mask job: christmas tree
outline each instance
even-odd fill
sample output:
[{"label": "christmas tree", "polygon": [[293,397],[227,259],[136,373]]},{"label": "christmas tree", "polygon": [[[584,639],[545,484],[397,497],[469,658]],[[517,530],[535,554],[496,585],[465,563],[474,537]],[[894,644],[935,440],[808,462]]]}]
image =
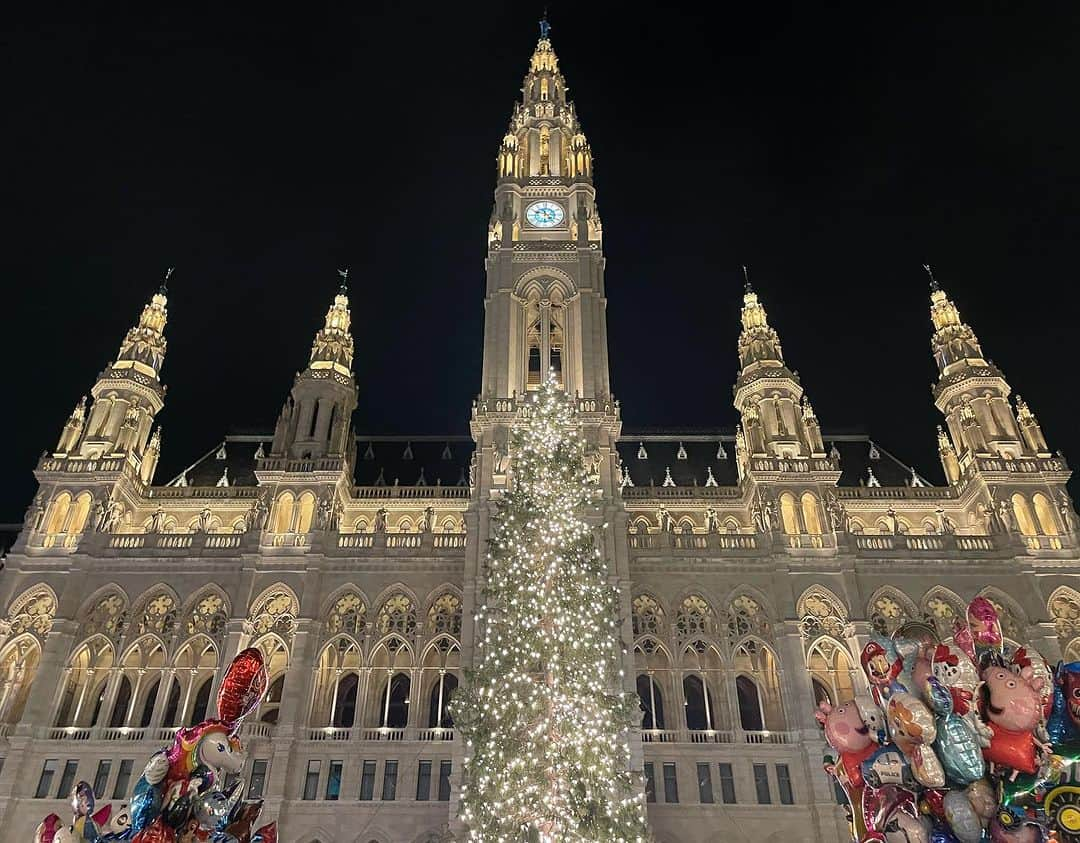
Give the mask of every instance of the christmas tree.
[{"label": "christmas tree", "polygon": [[637,718],[637,698],[623,692],[618,591],[611,583],[586,514],[596,512],[600,489],[588,478],[584,442],[575,404],[549,379],[526,406],[511,435],[511,480],[509,489],[498,501],[486,563],[486,580],[476,619],[476,663],[456,697],[454,717],[466,746],[461,815],[470,840],[484,843],[534,841],[629,843],[648,839],[642,793],[631,774],[627,733]]}]

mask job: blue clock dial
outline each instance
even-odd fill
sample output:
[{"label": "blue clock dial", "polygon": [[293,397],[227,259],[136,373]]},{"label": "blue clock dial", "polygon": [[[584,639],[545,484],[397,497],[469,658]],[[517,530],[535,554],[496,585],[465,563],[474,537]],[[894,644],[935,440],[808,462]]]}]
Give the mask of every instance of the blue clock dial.
[{"label": "blue clock dial", "polygon": [[526,217],[529,223],[535,227],[546,228],[557,226],[564,221],[564,211],[561,205],[550,201],[537,201],[526,208]]}]

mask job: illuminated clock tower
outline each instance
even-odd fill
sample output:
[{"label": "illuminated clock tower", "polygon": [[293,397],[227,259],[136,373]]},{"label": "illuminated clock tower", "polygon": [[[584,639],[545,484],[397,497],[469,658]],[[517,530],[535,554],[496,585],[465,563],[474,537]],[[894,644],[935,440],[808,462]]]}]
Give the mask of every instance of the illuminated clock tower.
[{"label": "illuminated clock tower", "polygon": [[[507,486],[513,460],[508,437],[530,392],[538,388],[549,370],[565,391],[578,399],[579,417],[602,492],[600,507],[593,517],[604,558],[608,561],[611,580],[623,593],[620,615],[625,621],[624,640],[632,640],[626,514],[620,495],[621,466],[615,445],[621,429],[618,405],[610,390],[602,229],[596,203],[591,150],[583,132],[544,22],[522,89],[498,153],[494,206],[488,229],[482,385],[472,413],[471,428],[476,444],[472,473],[473,497],[466,519],[472,539],[467,550],[464,581],[463,665],[473,662],[472,614],[482,590],[483,560],[496,499]],[[633,768],[642,771],[640,741],[633,739]],[[633,692],[632,657],[627,656],[625,690]]]}]

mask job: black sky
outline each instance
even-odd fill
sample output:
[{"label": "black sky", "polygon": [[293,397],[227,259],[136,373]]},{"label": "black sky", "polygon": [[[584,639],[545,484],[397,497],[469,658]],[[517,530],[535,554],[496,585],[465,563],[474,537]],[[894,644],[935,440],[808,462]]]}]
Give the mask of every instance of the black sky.
[{"label": "black sky", "polygon": [[[6,20],[3,38],[6,242],[0,258],[5,309],[0,335],[7,384],[5,481],[0,489],[0,521],[18,520],[33,494],[33,462],[54,442],[75,400],[89,389],[167,266],[172,266],[161,482],[231,431],[269,429],[335,290],[337,266],[351,265],[360,431],[463,434],[479,378],[484,254],[497,148],[536,38],[539,4],[417,4],[276,7],[62,11],[41,5],[39,19]],[[742,263],[746,264],[826,429],[861,426],[895,454],[937,478],[926,287],[920,263],[929,261],[996,363],[1039,415],[1052,447],[1080,455],[1075,412],[1076,244],[1080,234],[1077,6],[982,4],[979,14],[870,4],[828,9],[760,4],[683,7],[553,3],[553,42],[594,151],[605,242],[613,380],[627,426],[731,426]]]}]

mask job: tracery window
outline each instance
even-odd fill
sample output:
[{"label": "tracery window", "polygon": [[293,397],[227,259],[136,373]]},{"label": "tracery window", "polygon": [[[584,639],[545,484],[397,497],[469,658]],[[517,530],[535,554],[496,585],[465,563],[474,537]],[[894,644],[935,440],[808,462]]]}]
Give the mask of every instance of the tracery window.
[{"label": "tracery window", "polygon": [[550,299],[539,299],[539,292],[534,292],[525,305],[526,373],[526,390],[538,389],[549,369],[553,373],[556,383],[561,387],[565,386],[563,377],[566,328],[566,311],[560,290],[556,287],[550,292]]},{"label": "tracery window", "polygon": [[100,599],[86,617],[83,623],[80,638],[84,639],[96,634],[104,635],[114,641],[120,640],[125,628],[127,617],[125,609],[126,600],[121,593],[114,591]]},{"label": "tracery window", "polygon": [[715,627],[715,618],[713,610],[706,600],[698,595],[690,595],[683,600],[676,615],[675,628],[680,640],[699,636],[711,636]]},{"label": "tracery window", "polygon": [[644,635],[660,635],[663,627],[664,614],[662,609],[655,599],[648,595],[639,595],[633,602],[632,626],[635,638]]},{"label": "tracery window", "polygon": [[728,632],[732,638],[737,639],[754,632],[763,632],[767,630],[767,621],[763,610],[759,603],[749,595],[743,594],[735,598],[729,605]]},{"label": "tracery window", "polygon": [[175,625],[177,612],[175,600],[168,592],[159,592],[146,601],[134,622],[134,628],[137,635],[152,633],[163,636],[171,632]]},{"label": "tracery window", "polygon": [[290,642],[295,628],[295,613],[297,609],[293,595],[284,589],[270,591],[254,608],[250,618],[253,635],[260,636],[273,632],[283,638],[286,642]]},{"label": "tracery window", "polygon": [[1068,639],[1080,633],[1080,595],[1071,589],[1063,588],[1055,592],[1049,600],[1049,612],[1054,621],[1058,636],[1064,640]]},{"label": "tracery window", "polygon": [[379,611],[377,619],[378,628],[381,634],[395,633],[407,637],[412,635],[417,626],[416,610],[410,598],[403,593],[399,592],[394,594],[385,601]]},{"label": "tracery window", "polygon": [[43,584],[25,591],[11,606],[8,616],[10,635],[15,636],[28,631],[43,641],[51,631],[56,608],[56,598],[51,590]]},{"label": "tracery window", "polygon": [[871,624],[880,635],[890,636],[898,629],[910,620],[907,610],[897,598],[886,593],[878,596],[874,601],[870,618]]},{"label": "tracery window", "polygon": [[461,602],[455,595],[447,593],[440,596],[432,603],[428,613],[428,630],[430,634],[448,634],[454,636],[460,636],[461,631],[462,615]]},{"label": "tracery window", "polygon": [[204,634],[215,640],[219,639],[224,631],[227,623],[224,600],[219,594],[211,593],[200,599],[192,608],[186,624],[187,635]]},{"label": "tracery window", "polygon": [[811,638],[821,633],[835,637],[843,637],[847,619],[845,611],[834,596],[825,589],[813,589],[805,594],[799,603],[798,609],[804,637]]},{"label": "tracery window", "polygon": [[326,626],[328,635],[344,633],[357,637],[362,635],[366,627],[366,607],[361,597],[358,593],[351,591],[338,598],[331,609]]},{"label": "tracery window", "polygon": [[924,619],[933,625],[939,636],[943,640],[951,638],[958,615],[963,609],[959,605],[959,601],[952,599],[941,590],[928,595],[924,600]]},{"label": "tracery window", "polygon": [[22,636],[6,646],[0,654],[0,723],[17,723],[20,719],[32,686],[40,659],[41,651],[37,640],[31,636]]}]

